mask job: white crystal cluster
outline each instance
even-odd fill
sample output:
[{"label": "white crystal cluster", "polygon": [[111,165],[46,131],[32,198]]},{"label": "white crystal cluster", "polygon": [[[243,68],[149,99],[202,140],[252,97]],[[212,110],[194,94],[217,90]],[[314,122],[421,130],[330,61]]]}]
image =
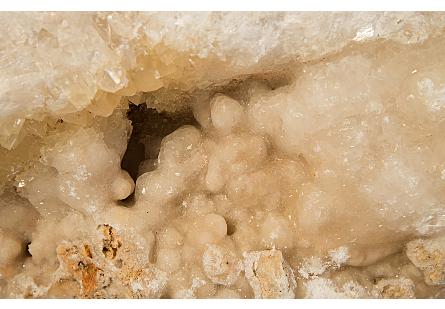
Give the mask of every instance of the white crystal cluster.
[{"label": "white crystal cluster", "polygon": [[[445,14],[436,13],[243,13],[196,13],[4,13],[21,21],[15,24],[2,17],[3,45],[0,101],[2,192],[0,204],[0,296],[21,298],[70,297],[99,298],[417,298],[444,297],[445,169],[445,46],[443,37]],[[198,125],[185,125],[163,138],[157,160],[148,157],[141,162],[136,182],[120,167],[132,129],[126,114],[129,102],[143,103],[141,91],[154,93],[162,87],[164,94],[153,107],[169,111],[184,105],[192,110]],[[288,69],[293,78],[290,84],[271,87],[257,78],[247,85],[237,85],[232,92],[218,91],[199,97],[199,88],[216,89],[233,76],[271,71],[272,76],[280,69]],[[168,103],[179,91],[186,91],[194,100]],[[134,205],[124,200],[134,192]],[[152,144],[142,138],[148,153]]]},{"label": "white crystal cluster", "polygon": [[123,95],[132,95],[140,91],[151,91],[164,87],[189,89],[202,86],[240,74],[251,73],[284,67],[292,62],[313,60],[342,48],[352,41],[364,41],[375,38],[383,38],[409,44],[422,42],[431,35],[440,33],[445,23],[443,15],[439,13],[376,13],[372,12],[356,13],[305,12],[301,13],[269,12],[207,12],[166,12],[162,13],[146,12],[2,12],[0,18],[1,48],[0,95],[0,146],[10,149],[16,147],[27,133],[33,133],[37,126],[42,135],[55,117],[74,123],[85,123],[89,113],[104,116],[109,116]]}]

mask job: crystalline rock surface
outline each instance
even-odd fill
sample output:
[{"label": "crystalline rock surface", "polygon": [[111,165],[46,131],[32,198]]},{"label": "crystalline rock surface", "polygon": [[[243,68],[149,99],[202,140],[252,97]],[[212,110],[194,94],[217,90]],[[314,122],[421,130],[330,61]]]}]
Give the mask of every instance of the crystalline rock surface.
[{"label": "crystalline rock surface", "polygon": [[438,12],[67,12],[1,12],[0,21],[0,298],[445,298],[445,13]]}]

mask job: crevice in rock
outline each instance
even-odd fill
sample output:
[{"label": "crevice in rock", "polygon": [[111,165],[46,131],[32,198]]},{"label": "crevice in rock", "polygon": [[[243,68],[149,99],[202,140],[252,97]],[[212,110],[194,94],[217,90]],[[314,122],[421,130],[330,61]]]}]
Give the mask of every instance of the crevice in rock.
[{"label": "crevice in rock", "polygon": [[227,220],[226,218],[227,228],[227,235],[229,236],[233,235],[236,231],[237,230],[235,222],[231,221],[233,220]]},{"label": "crevice in rock", "polygon": [[[135,182],[141,173],[141,163],[146,160],[155,160],[158,156],[162,139],[184,125],[190,125],[199,126],[193,115],[191,109],[184,109],[173,112],[168,112],[164,111],[160,112],[153,108],[148,108],[146,102],[139,105],[130,104],[127,114],[128,119],[132,122],[133,130],[125,153],[121,163],[121,168],[127,171]],[[119,203],[123,206],[131,206],[134,202],[134,192],[128,197]]]},{"label": "crevice in rock", "polygon": [[132,122],[133,130],[127,148],[127,150],[122,160],[121,167],[129,173],[133,180],[137,179],[140,163],[145,160],[152,159],[157,159],[161,140],[166,136],[170,134],[182,126],[187,125],[193,125],[197,126],[198,124],[194,118],[191,110],[187,109],[174,112],[168,112],[164,111],[160,112],[153,108],[148,108],[146,103],[138,105],[130,104],[127,114],[128,118]]},{"label": "crevice in rock", "polygon": [[29,250],[29,246],[31,243],[32,242],[28,242],[26,245],[25,249],[27,250],[24,251],[25,257],[32,257],[32,255]]},{"label": "crevice in rock", "polygon": [[[121,167],[128,172],[135,182],[139,175],[140,165],[144,160],[157,159],[162,139],[182,126],[187,125],[199,126],[193,115],[190,106],[201,104],[218,93],[226,95],[241,102],[249,102],[249,91],[254,84],[273,90],[292,83],[295,78],[295,71],[288,69],[281,70],[236,76],[228,80],[213,84],[203,89],[196,89],[191,92],[181,91],[177,89],[163,88],[147,93],[140,93],[140,105],[133,104],[132,97],[126,97],[130,104],[127,113],[127,117],[132,123],[133,128],[126,152],[121,163]],[[173,111],[158,111],[166,106],[170,106]],[[126,200],[127,202],[135,198],[131,195]]]}]

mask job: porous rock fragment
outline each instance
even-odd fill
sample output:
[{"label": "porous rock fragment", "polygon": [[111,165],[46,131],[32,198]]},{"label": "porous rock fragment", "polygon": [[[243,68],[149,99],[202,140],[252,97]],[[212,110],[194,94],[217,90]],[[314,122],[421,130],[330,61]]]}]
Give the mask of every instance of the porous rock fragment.
[{"label": "porous rock fragment", "polygon": [[288,298],[292,299],[295,297],[294,290],[297,286],[292,268],[290,266],[283,258],[281,251],[273,249],[272,250],[256,251],[248,253],[244,253],[244,263],[245,275],[254,291],[255,298],[270,299],[283,299]]},{"label": "porous rock fragment", "polygon": [[108,296],[104,288],[110,285],[112,281],[113,274],[112,274],[98,266],[96,262],[94,261],[90,246],[86,244],[79,248],[78,246],[68,243],[63,243],[57,249],[58,257],[61,265],[60,269],[64,271],[67,275],[71,275],[78,283],[78,289],[77,296],[80,298],[105,298]]},{"label": "porous rock fragment", "polygon": [[427,240],[418,239],[408,243],[406,253],[408,257],[413,263],[414,265],[422,270],[424,274],[424,279],[427,284],[436,286],[439,285],[445,285],[445,236],[433,239]]},{"label": "porous rock fragment", "polygon": [[205,274],[215,283],[224,285],[228,286],[232,285],[236,281],[243,266],[241,260],[237,258],[236,254],[232,251],[226,248],[220,246],[212,245],[208,245],[204,253],[203,258],[203,265]]},{"label": "porous rock fragment", "polygon": [[113,260],[116,256],[118,250],[122,245],[122,243],[114,228],[108,225],[100,225],[99,227],[102,231],[104,236],[103,243],[103,247],[102,252],[106,259],[109,260]]},{"label": "porous rock fragment", "polygon": [[167,283],[166,274],[145,261],[140,260],[135,258],[134,248],[125,244],[114,228],[108,225],[100,225],[98,228],[103,234],[102,242],[98,248],[102,248],[100,252],[95,252],[94,248],[88,244],[78,245],[70,243],[63,243],[58,246],[57,251],[60,266],[56,277],[59,278],[55,283],[56,286],[69,280],[75,280],[78,284],[77,298],[159,298]]}]

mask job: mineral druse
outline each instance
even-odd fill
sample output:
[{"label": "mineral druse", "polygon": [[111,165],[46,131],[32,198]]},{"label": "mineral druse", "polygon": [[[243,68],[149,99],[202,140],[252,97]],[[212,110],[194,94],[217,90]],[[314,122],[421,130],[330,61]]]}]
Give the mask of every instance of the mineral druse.
[{"label": "mineral druse", "polygon": [[350,12],[162,13],[132,12],[1,13],[0,26],[0,298],[445,298],[445,14],[438,12]]}]

